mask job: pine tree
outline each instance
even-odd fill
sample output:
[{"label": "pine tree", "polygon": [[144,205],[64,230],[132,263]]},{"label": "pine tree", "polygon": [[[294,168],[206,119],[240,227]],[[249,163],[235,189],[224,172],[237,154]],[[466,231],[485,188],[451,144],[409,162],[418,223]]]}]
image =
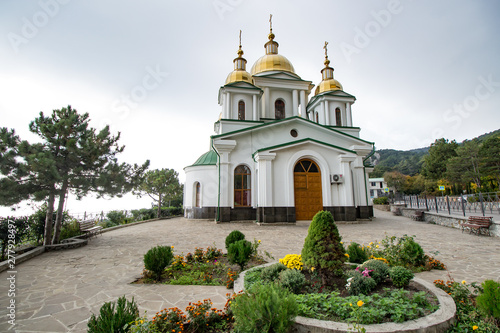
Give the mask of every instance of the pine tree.
[{"label": "pine tree", "polygon": [[[26,141],[21,141],[14,131],[4,128],[0,129],[0,161],[2,165],[1,172],[5,177],[0,180],[0,192],[5,193],[0,196],[0,205],[10,205],[26,200],[47,200],[47,210],[44,238],[44,244],[58,243],[62,222],[63,207],[69,190],[79,198],[86,196],[89,192],[97,193],[97,197],[108,196],[118,196],[130,191],[142,181],[142,176],[149,164],[148,160],[141,166],[124,163],[119,164],[116,155],[122,152],[125,147],[117,145],[121,134],[114,136],[110,134],[108,126],[98,132],[89,126],[89,113],[81,115],[70,106],[61,109],[53,110],[51,115],[45,116],[43,112],[29,125],[30,131],[36,134],[42,139],[41,143],[31,144]],[[52,219],[56,197],[59,197],[53,238],[51,241],[52,229]]]}]

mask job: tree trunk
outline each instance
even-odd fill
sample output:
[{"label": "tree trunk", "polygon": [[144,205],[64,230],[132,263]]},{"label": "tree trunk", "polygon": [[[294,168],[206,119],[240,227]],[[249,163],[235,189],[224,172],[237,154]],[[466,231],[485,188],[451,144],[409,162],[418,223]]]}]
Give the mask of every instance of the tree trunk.
[{"label": "tree trunk", "polygon": [[52,235],[52,223],[54,207],[55,195],[55,189],[52,189],[49,195],[49,197],[47,203],[47,208],[45,225],[44,236],[44,246],[47,245],[51,245]]},{"label": "tree trunk", "polygon": [[60,234],[62,226],[63,213],[63,209],[65,201],[66,191],[67,193],[68,182],[66,179],[63,183],[59,196],[58,208],[56,218],[54,229],[54,233],[52,241],[52,244],[58,244],[59,242]]},{"label": "tree trunk", "polygon": [[162,199],[162,195],[160,192],[159,194],[158,207],[157,214],[157,218],[160,218],[161,216],[161,211]]}]

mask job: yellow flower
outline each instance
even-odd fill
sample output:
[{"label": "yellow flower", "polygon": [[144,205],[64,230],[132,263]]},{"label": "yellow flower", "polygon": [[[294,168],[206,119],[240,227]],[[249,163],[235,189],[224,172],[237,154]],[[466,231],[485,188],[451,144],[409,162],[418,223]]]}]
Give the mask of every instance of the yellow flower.
[{"label": "yellow flower", "polygon": [[369,244],[370,246],[373,245],[373,242],[370,242]]},{"label": "yellow flower", "polygon": [[461,283],[465,285],[466,283],[465,279],[464,281],[463,279]]},{"label": "yellow flower", "polygon": [[379,245],[376,245],[376,248],[379,248]]},{"label": "yellow flower", "polygon": [[261,243],[261,240],[258,240],[258,243]]},{"label": "yellow flower", "polygon": [[342,240],[340,243],[341,244],[343,244]]},{"label": "yellow flower", "polygon": [[345,255],[348,259],[349,258],[349,254],[347,253],[345,253]]},{"label": "yellow flower", "polygon": [[352,303],[348,304],[352,307]]},{"label": "yellow flower", "polygon": [[174,246],[171,246],[172,249],[174,249]]},{"label": "yellow flower", "polygon": [[357,306],[360,307],[365,303],[361,300],[360,299],[357,303]]},{"label": "yellow flower", "polygon": [[474,330],[477,330],[479,327],[475,325],[471,328]]},{"label": "yellow flower", "polygon": [[312,273],[315,269],[315,267],[311,267],[311,271]]}]

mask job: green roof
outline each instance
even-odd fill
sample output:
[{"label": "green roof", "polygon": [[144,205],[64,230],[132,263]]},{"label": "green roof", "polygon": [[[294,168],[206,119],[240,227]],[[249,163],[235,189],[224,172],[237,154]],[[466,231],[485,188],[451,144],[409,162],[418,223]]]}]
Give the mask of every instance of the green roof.
[{"label": "green roof", "polygon": [[200,156],[192,166],[203,165],[216,165],[217,161],[217,155],[215,151],[211,150],[207,152]]}]

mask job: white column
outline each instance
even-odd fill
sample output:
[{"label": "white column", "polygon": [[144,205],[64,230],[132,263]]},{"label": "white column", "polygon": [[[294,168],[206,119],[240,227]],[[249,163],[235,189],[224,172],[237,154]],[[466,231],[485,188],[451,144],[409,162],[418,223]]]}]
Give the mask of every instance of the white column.
[{"label": "white column", "polygon": [[364,178],[365,174],[363,163],[362,161],[362,157],[357,157],[354,163],[353,173],[354,183],[354,187],[356,202],[356,206],[367,206],[368,204],[366,197],[366,190]]},{"label": "white column", "polygon": [[300,92],[300,107],[301,117],[306,118],[306,109],[307,103],[306,99],[305,92],[306,91],[302,90]]},{"label": "white column", "polygon": [[[323,123],[325,119],[325,107],[324,103],[320,103],[320,113],[318,121],[318,123]],[[316,121],[316,119],[313,120]]]},{"label": "white column", "polygon": [[329,105],[328,100],[325,100],[324,102],[325,118],[325,122],[324,124],[328,126],[331,125],[330,122],[330,118]]},{"label": "white column", "polygon": [[351,103],[346,103],[346,114],[347,118],[346,121],[346,126],[352,127],[352,118],[351,107]]},{"label": "white column", "polygon": [[272,165],[272,161],[276,157],[276,153],[270,153],[260,152],[254,157],[258,164],[258,207],[273,207],[273,184]]},{"label": "white column", "polygon": [[233,193],[232,184],[232,177],[230,177],[230,169],[229,155],[236,145],[236,140],[217,140],[213,143],[215,148],[218,152],[220,156],[219,164],[220,172],[220,207],[232,207],[232,198],[231,194]]},{"label": "white column", "polygon": [[252,98],[253,115],[253,116],[252,120],[256,121],[258,120],[257,109],[257,95],[253,95]]},{"label": "white column", "polygon": [[297,116],[298,114],[298,92],[295,88],[292,92],[293,101],[292,105],[293,111],[292,116]]},{"label": "white column", "polygon": [[350,163],[356,159],[356,157],[340,155],[339,157],[341,164],[341,168],[344,181],[343,185],[336,185],[343,187],[343,196],[341,196],[340,204],[344,206],[356,206],[353,197],[353,182]]},{"label": "white column", "polygon": [[231,119],[233,118],[231,100],[231,93],[229,92],[226,93],[227,113],[227,117],[225,118]]},{"label": "white column", "polygon": [[[270,88],[266,87],[264,89],[264,95],[262,109],[262,117],[265,118],[271,118],[271,115],[269,103],[270,98],[269,93],[269,89]],[[273,116],[274,118],[274,115]]]},{"label": "white column", "polygon": [[225,93],[223,93],[222,96],[222,102],[223,100],[222,109],[222,117],[223,119],[227,119],[227,112],[228,114],[227,108],[228,110],[227,101],[227,97]]}]

